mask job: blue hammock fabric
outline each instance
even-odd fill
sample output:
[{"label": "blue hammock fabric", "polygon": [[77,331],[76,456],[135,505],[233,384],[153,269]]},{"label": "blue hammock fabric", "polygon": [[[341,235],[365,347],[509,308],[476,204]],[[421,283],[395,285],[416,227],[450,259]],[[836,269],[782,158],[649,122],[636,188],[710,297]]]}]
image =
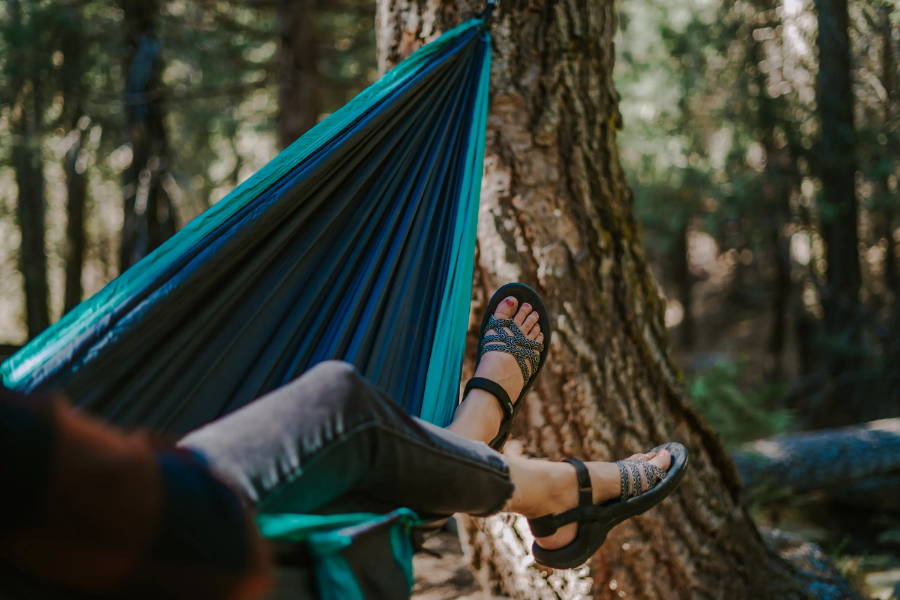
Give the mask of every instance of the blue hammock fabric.
[{"label": "blue hammock fabric", "polygon": [[468,315],[488,100],[490,42],[483,19],[472,19],[425,46],[292,144],[252,177],[154,251],[4,362],[0,370],[4,385],[21,392],[61,388],[78,405],[113,422],[181,434],[221,416],[286,383],[320,361],[337,358],[352,362],[410,413],[440,425],[448,423],[456,403]]},{"label": "blue hammock fabric", "polygon": [[[487,111],[491,50],[484,19],[471,19],[419,50],[299,139],[179,233],[68,314],[0,366],[3,384],[22,393],[60,388],[80,407],[120,425],[148,427],[178,436],[230,412],[288,382],[320,361],[337,358],[349,361],[412,414],[442,426],[450,421],[455,407],[468,318]],[[410,528],[418,521],[414,512],[402,508],[389,514],[305,515],[286,513],[256,515],[260,531],[267,539],[305,544],[311,554],[314,591],[295,590],[296,598],[317,597],[325,600],[403,597],[412,589]]]}]

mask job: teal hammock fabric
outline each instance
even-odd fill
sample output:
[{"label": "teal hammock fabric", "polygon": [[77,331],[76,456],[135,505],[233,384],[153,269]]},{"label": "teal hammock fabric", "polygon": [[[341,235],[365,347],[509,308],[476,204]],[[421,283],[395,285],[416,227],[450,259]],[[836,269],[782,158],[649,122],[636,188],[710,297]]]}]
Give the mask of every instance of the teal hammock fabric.
[{"label": "teal hammock fabric", "polygon": [[[442,426],[450,421],[455,407],[468,318],[487,111],[491,48],[485,20],[479,17],[462,24],[419,50],[307,133],[181,231],[0,365],[3,384],[22,393],[60,388],[82,408],[120,425],[147,427],[179,435],[230,412],[297,377],[319,361],[338,358],[351,362],[412,414]],[[269,539],[307,544],[313,561],[318,598],[348,600],[374,596],[367,572],[393,573],[412,588],[410,529],[418,517],[406,508],[384,515],[360,514],[342,515],[258,514],[259,531]]]},{"label": "teal hammock fabric", "polygon": [[[3,384],[22,393],[60,388],[80,407],[113,422],[182,434],[238,408],[295,378],[317,362],[335,358],[350,361],[409,412],[441,426],[449,422],[455,408],[468,316],[487,112],[491,49],[484,19],[472,19],[429,43],[292,144],[268,164],[165,243],[0,365]],[[268,539],[306,544],[312,556],[318,599],[350,600],[382,595],[370,581],[373,567],[412,586],[410,529],[418,517],[406,508],[384,515],[362,514],[340,515],[258,514],[259,531]]]},{"label": "teal hammock fabric", "polygon": [[413,587],[411,528],[417,521],[416,515],[408,509],[401,508],[384,515],[362,513],[335,515],[258,515],[257,524],[262,534],[268,539],[280,542],[305,543],[314,557],[314,573],[317,600],[382,600],[387,594],[371,584],[373,566],[377,560],[378,579],[399,579],[408,591]]},{"label": "teal hammock fabric", "polygon": [[486,123],[491,50],[484,20],[472,19],[426,45],[311,130],[176,235],[0,365],[4,386],[24,392],[61,388],[78,405],[113,422],[181,434],[232,411],[293,379],[319,361],[338,358],[352,362],[410,413],[440,425],[448,423],[455,406],[467,325]]}]

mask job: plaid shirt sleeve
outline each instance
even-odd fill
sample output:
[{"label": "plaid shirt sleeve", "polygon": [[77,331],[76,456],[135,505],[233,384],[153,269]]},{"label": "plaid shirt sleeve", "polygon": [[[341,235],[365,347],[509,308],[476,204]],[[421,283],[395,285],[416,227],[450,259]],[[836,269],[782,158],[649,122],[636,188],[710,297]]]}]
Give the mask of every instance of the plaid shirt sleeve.
[{"label": "plaid shirt sleeve", "polygon": [[4,491],[0,496],[0,559],[9,567],[53,585],[111,598],[147,598],[251,600],[267,593],[271,577],[268,556],[251,517],[236,493],[211,473],[202,457],[188,450],[158,448],[145,433],[126,433],[90,418],[58,398],[26,398],[0,388],[0,480]]}]

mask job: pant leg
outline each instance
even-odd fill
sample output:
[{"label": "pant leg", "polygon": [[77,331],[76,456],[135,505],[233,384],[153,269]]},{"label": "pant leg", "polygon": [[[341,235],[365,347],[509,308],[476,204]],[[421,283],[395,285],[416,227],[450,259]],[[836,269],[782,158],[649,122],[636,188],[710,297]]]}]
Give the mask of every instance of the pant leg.
[{"label": "pant leg", "polygon": [[231,414],[189,434],[179,443],[205,454],[213,469],[237,485],[259,510],[307,513],[352,494],[368,497],[388,506],[406,506],[421,513],[442,514],[461,512],[484,516],[499,511],[514,490],[503,458],[485,444],[471,441],[407,415],[400,407],[367,382],[347,363],[332,361],[319,364],[298,379]]}]

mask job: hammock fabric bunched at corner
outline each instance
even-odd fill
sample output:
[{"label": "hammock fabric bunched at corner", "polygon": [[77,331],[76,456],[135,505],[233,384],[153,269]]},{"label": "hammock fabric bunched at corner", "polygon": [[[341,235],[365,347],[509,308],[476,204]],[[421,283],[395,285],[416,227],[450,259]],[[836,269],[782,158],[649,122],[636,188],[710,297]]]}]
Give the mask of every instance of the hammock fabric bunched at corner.
[{"label": "hammock fabric bunched at corner", "polygon": [[[12,356],[0,368],[4,385],[22,392],[61,388],[79,406],[114,423],[182,434],[232,411],[290,381],[323,359],[347,359],[412,414],[442,426],[450,421],[456,403],[468,316],[487,113],[491,47],[485,19],[476,17],[426,45],[288,147],[264,167],[154,251]],[[260,522],[262,533],[275,539],[300,539],[332,521],[314,520],[313,525],[262,515]],[[339,525],[355,531],[373,519],[346,517]],[[352,538],[330,529],[324,548]],[[410,512],[402,510],[387,522],[410,522]],[[404,562],[396,537],[392,533],[395,559]]]}]

